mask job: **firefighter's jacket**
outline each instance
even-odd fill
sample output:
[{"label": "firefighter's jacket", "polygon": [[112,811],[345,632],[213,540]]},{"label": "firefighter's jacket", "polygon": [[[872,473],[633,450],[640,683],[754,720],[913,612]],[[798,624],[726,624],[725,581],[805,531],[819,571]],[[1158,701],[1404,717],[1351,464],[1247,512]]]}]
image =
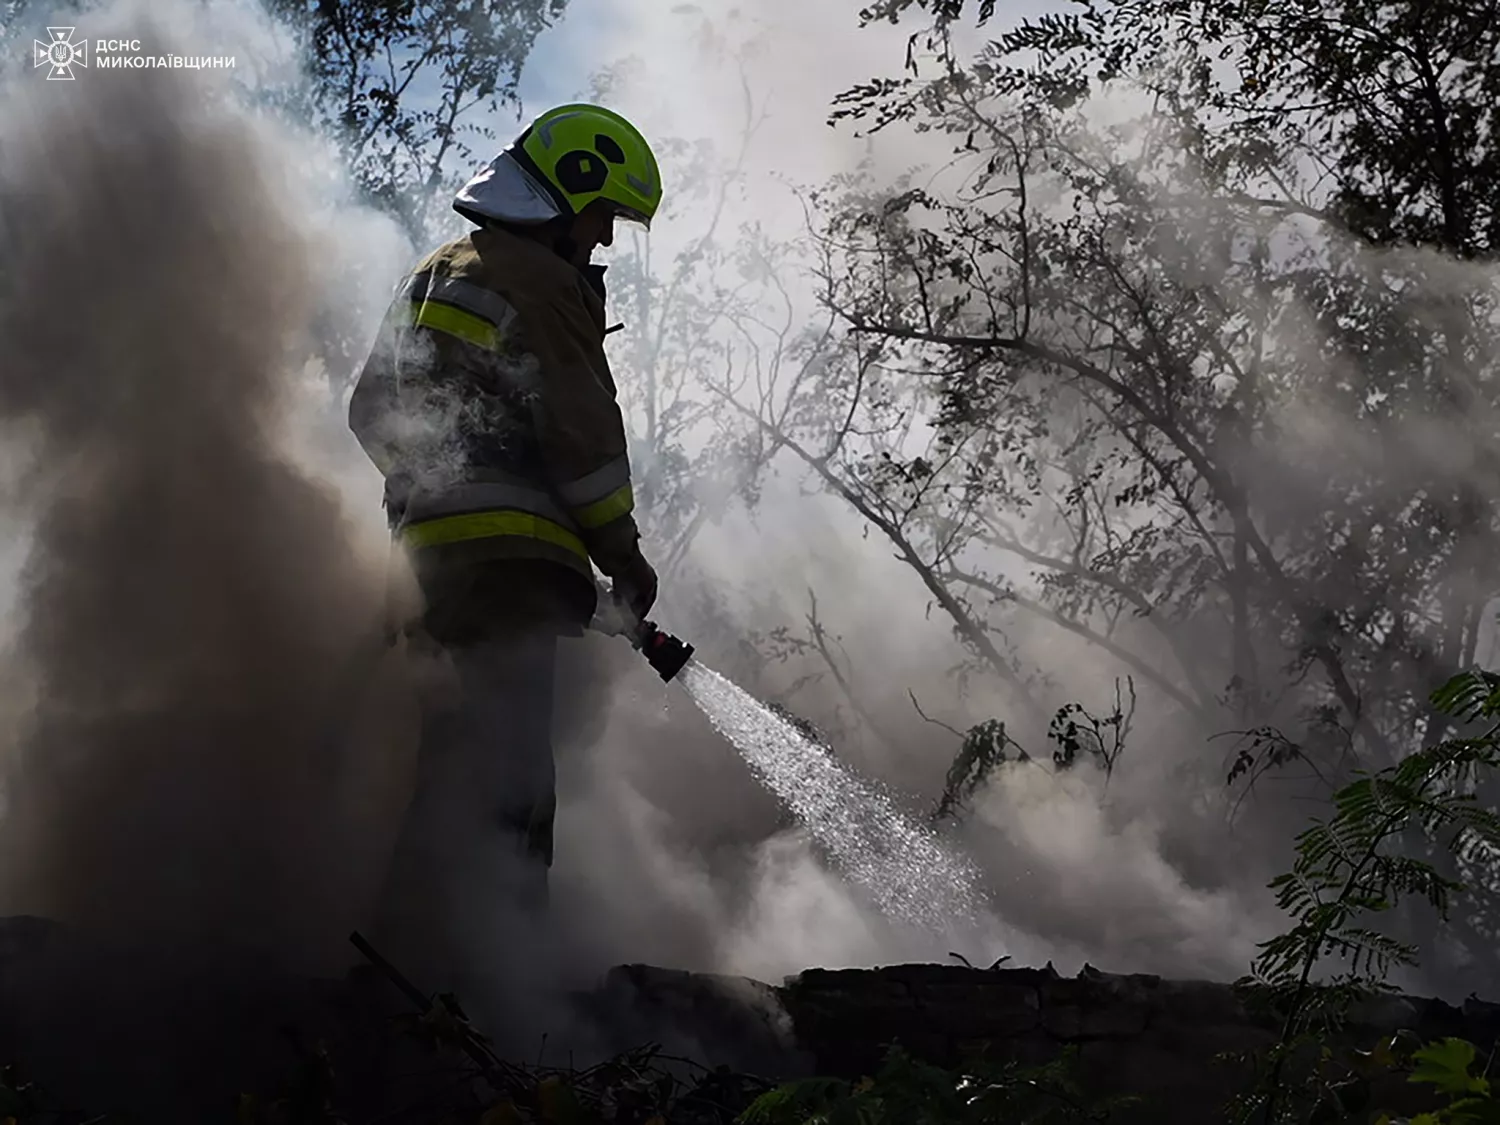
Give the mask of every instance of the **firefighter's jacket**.
[{"label": "firefighter's jacket", "polygon": [[623,571],[638,545],[623,419],[604,352],[604,301],[584,273],[542,244],[504,231],[484,228],[439,248],[424,260],[401,286],[349,403],[349,423],[360,443],[385,476],[393,531],[418,553],[459,543],[484,557],[551,560],[592,580],[591,562],[612,578]]}]

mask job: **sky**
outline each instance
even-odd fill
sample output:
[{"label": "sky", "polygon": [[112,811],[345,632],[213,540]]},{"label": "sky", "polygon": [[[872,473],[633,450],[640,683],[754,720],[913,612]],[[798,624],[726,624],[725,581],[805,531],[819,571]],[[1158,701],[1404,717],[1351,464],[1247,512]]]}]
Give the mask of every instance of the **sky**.
[{"label": "sky", "polygon": [[587,83],[594,62],[604,60],[611,45],[622,37],[633,24],[633,10],[629,5],[612,4],[604,0],[572,0],[563,18],[539,37],[523,69],[517,92],[524,107],[534,114],[549,105],[563,102],[577,96]]}]

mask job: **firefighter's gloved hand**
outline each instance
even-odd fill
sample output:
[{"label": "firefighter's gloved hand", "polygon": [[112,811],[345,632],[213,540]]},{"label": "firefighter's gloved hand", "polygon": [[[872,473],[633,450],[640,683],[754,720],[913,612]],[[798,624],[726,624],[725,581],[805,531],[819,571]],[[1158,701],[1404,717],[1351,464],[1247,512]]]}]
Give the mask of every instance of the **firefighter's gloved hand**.
[{"label": "firefighter's gloved hand", "polygon": [[637,620],[645,620],[655,602],[658,591],[658,579],[654,569],[637,549],[624,572],[614,577],[613,588],[614,596],[623,601]]}]

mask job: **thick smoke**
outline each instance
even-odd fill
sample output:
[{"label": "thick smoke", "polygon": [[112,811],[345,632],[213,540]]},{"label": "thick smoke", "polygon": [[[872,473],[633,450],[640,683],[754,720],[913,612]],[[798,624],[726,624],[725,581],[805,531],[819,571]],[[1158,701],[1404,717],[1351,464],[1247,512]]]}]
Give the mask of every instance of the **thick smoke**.
[{"label": "thick smoke", "polygon": [[[577,758],[559,825],[561,855],[578,857],[557,871],[561,900],[579,912],[604,910],[636,956],[775,977],[809,964],[860,964],[907,958],[945,960],[952,945],[892,927],[827,869],[804,837],[785,822],[730,749],[676,696],[663,700],[647,674],[624,668],[595,755]],[[981,679],[960,696],[950,671],[963,655],[916,576],[836,499],[806,495],[792,474],[768,482],[755,520],[733,515],[697,538],[690,559],[715,614],[694,613],[697,588],[667,586],[661,620],[687,630],[712,664],[751,675],[762,692],[784,691],[809,672],[823,677],[790,697],[795,708],[839,733],[840,756],[912,795],[914,810],[930,808],[959,740],[916,712],[908,688],[931,716],[957,728],[997,715],[1014,720],[1010,700]],[[1222,848],[1223,812],[1197,795],[1223,777],[1217,757],[1183,780],[1183,759],[1205,756],[1200,733],[1156,728],[1144,714],[1109,794],[1086,772],[1061,782],[1038,770],[1008,774],[983,799],[961,838],[991,876],[1006,936],[1002,946],[960,950],[976,961],[1009,952],[1016,963],[1100,964],[1111,969],[1236,976],[1275,919],[1263,891],[1273,857],[1258,839],[1247,852]],[[871,144],[825,124],[831,100],[850,85],[898,70],[913,26],[857,28],[855,5],[803,6],[767,1],[733,14],[720,4],[680,10],[625,8],[603,22],[585,0],[537,55],[636,60],[614,69],[610,96],[654,135],[705,139],[730,160],[752,124],[741,180],[720,214],[711,195],[695,198],[652,232],[651,260],[663,264],[717,221],[726,242],[743,222],[790,242],[804,235],[806,212],[790,185],[814,186],[861,163],[892,179],[915,166],[944,164],[947,139],[903,133]],[[1075,698],[1100,712],[1112,701],[1117,665],[1043,625],[1022,624],[1006,637],[1025,659],[1056,673],[1056,703]],[[742,636],[803,624],[813,590],[820,617],[841,640],[855,701],[848,698],[814,656],[765,670],[736,662]],[[793,249],[777,282],[807,322],[817,318],[814,283],[798,270],[812,264],[803,247]],[[630,308],[616,359],[624,378],[643,377],[631,362]],[[545,97],[560,101],[584,88],[582,73],[571,87],[548,71]],[[1044,728],[1012,727],[1034,752],[1046,753]],[[672,56],[674,81],[664,87],[648,59]],[[668,183],[689,178],[690,158],[677,159]],[[782,311],[774,297],[763,313],[772,322]],[[621,870],[652,873],[640,882]]]},{"label": "thick smoke", "polygon": [[[6,680],[32,684],[35,706],[13,715],[3,832],[3,909],[51,915],[128,938],[248,945],[304,962],[336,950],[365,900],[382,840],[371,826],[362,778],[380,771],[380,739],[366,740],[355,762],[335,735],[351,653],[377,623],[384,599],[383,559],[363,553],[339,492],[298,466],[278,434],[305,394],[297,378],[327,275],[318,254],[328,252],[288,187],[291,147],[234,105],[228,82],[196,71],[94,71],[73,82],[13,82],[0,123],[0,237],[8,276],[0,302],[0,410],[10,441],[8,515],[31,529]],[[178,41],[153,21],[121,19],[127,34],[167,51]],[[226,22],[239,36],[222,54],[256,49],[250,21]]]},{"label": "thick smoke", "polygon": [[[1258,942],[1284,925],[1264,884],[1290,861],[1291,836],[1320,810],[1328,789],[1294,768],[1266,778],[1244,802],[1225,785],[1234,740],[1210,738],[1235,726],[1232,718],[1211,726],[1174,712],[1137,676],[1142,699],[1121,765],[1108,781],[1088,768],[1058,779],[1035,767],[1006,768],[981,798],[962,836],[991,876],[1015,960],[1230,978],[1244,972]],[[620,683],[608,729],[617,753],[593,759],[578,816],[579,841],[626,836],[661,876],[644,888],[619,882],[616,867],[563,873],[583,902],[603,900],[630,919],[635,940],[705,964],[774,976],[807,962],[863,963],[907,957],[943,959],[948,948],[892,931],[828,873],[796,831],[782,831],[741,765],[674,701],[664,717],[644,678]],[[616,71],[609,95],[655,135],[703,138],[732,160],[747,124],[754,123],[740,182],[721,213],[707,193],[652,232],[651,259],[661,264],[716,222],[726,243],[739,222],[789,240],[802,233],[805,211],[786,183],[813,186],[859,165],[890,184],[913,168],[915,186],[943,186],[969,171],[949,161],[951,137],[892,129],[865,143],[825,125],[831,98],[854,84],[899,72],[911,26],[857,29],[856,4],[807,7],[770,0],[752,6],[626,7],[604,22],[585,0],[558,34],[574,58],[638,60]],[[813,589],[823,624],[841,637],[856,705],[815,655],[772,666],[755,685],[762,692],[788,690],[812,673],[823,678],[789,696],[795,709],[832,728],[843,721],[842,756],[927,802],[933,798],[960,739],[915,713],[907,689],[951,729],[999,716],[1034,755],[1049,753],[1044,722],[1029,721],[995,685],[979,679],[961,693],[951,672],[963,654],[917,576],[840,501],[799,491],[799,467],[788,459],[766,489],[755,520],[733,517],[699,535],[691,556],[717,612],[693,616],[685,587],[669,588],[666,601],[713,659],[734,667],[736,637],[803,623]],[[1370,437],[1310,399],[1290,404],[1283,443],[1268,454],[1257,493],[1281,499],[1283,524],[1297,527],[1316,515],[1293,505],[1318,502]],[[1052,680],[1037,692],[1045,711],[1070,700],[1106,714],[1126,666],[1038,618],[1008,617],[1003,641]],[[1393,492],[1430,482],[1433,441],[1405,433],[1380,468]],[[786,297],[806,323],[817,321],[814,285],[794,269],[810,258],[794,249],[760,314],[776,325]],[[1433,260],[1414,310],[1495,282],[1492,270]],[[1226,267],[1201,254],[1189,207],[1175,236],[1184,280]],[[1276,344],[1317,366],[1318,341],[1289,319]],[[1141,107],[1118,95],[1090,106],[1094,118],[1122,127]],[[1218,624],[1196,622],[1205,669],[1224,651]],[[741,358],[758,378],[773,364],[769,333]],[[1117,638],[1151,653],[1147,627],[1125,620]],[[1285,657],[1278,637],[1260,637],[1268,667]],[[1366,254],[1366,268],[1408,270],[1412,263]],[[1431,975],[1416,984],[1451,991],[1454,982]],[[548,98],[568,97],[572,90],[551,76]],[[648,60],[673,58],[670,82]],[[676,175],[687,179],[691,159],[677,159]],[[1029,586],[1024,564],[1009,575]],[[631,792],[629,805],[603,798]],[[1191,177],[1172,186],[1191,195]]]}]

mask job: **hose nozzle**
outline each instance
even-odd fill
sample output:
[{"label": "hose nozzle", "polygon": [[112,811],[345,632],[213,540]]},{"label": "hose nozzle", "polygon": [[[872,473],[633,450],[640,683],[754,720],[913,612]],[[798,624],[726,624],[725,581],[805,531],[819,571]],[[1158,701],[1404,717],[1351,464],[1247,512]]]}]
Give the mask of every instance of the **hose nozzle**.
[{"label": "hose nozzle", "polygon": [[642,621],[639,631],[633,638],[633,644],[645,657],[664,682],[669,682],[676,676],[692,657],[694,650],[693,646],[662,630],[650,621]]},{"label": "hose nozzle", "polygon": [[665,683],[671,681],[693,656],[693,646],[662,630],[653,621],[637,619],[619,598],[600,587],[598,606],[591,628],[606,635],[621,635],[626,637],[634,648],[642,654]]}]

